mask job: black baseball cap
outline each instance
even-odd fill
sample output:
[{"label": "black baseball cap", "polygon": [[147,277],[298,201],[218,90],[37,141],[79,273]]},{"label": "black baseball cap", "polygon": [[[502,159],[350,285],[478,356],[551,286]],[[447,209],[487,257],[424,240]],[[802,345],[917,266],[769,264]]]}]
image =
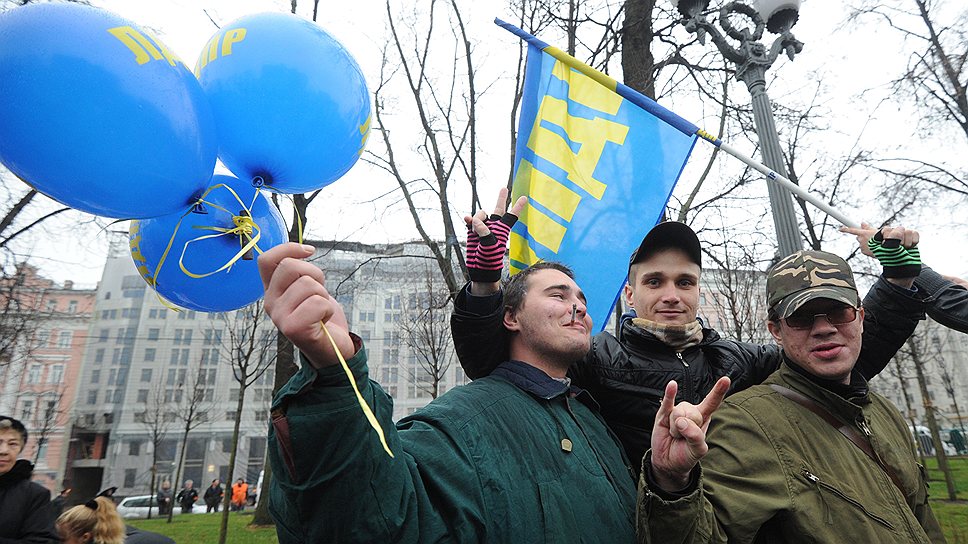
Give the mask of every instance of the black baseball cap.
[{"label": "black baseball cap", "polygon": [[674,221],[667,221],[656,224],[646,235],[638,247],[631,255],[629,267],[646,259],[652,254],[661,250],[673,248],[683,251],[691,261],[702,267],[700,242],[695,232],[685,223]]}]

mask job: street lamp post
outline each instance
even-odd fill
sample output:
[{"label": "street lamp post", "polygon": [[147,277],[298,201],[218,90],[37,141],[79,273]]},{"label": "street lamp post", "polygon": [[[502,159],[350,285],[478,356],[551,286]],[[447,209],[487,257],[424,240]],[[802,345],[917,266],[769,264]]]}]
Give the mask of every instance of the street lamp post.
[{"label": "street lamp post", "polygon": [[[753,0],[756,6],[735,2],[726,3],[720,10],[718,20],[723,32],[719,31],[703,14],[710,0],[671,0],[682,16],[682,23],[686,30],[697,35],[698,40],[704,45],[707,34],[725,57],[736,65],[736,78],[746,84],[751,95],[754,118],[764,163],[781,176],[788,177],[782,158],[781,148],[769,98],[765,89],[765,73],[782,51],[792,60],[804,47],[790,32],[798,17],[799,0]],[[769,182],[768,189],[781,258],[803,248],[790,191],[775,183]],[[759,41],[763,35],[764,28],[778,35],[769,49]],[[743,16],[750,20],[752,27],[739,28],[730,20],[733,15]],[[735,47],[727,40],[727,36],[739,43]]]}]

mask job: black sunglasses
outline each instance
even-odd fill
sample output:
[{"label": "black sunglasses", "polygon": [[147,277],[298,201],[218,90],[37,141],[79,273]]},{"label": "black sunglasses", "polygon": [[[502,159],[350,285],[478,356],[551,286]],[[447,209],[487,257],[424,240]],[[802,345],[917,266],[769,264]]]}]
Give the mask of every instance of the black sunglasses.
[{"label": "black sunglasses", "polygon": [[795,313],[784,319],[788,327],[799,330],[810,329],[814,326],[815,320],[820,317],[824,318],[832,325],[842,325],[855,321],[858,309],[852,306],[846,305],[831,310],[826,313],[816,314],[799,314]]}]

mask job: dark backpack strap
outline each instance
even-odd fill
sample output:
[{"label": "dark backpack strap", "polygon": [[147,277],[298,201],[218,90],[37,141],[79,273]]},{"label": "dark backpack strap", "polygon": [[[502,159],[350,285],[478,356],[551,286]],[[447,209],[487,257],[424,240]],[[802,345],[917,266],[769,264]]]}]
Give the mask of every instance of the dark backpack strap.
[{"label": "dark backpack strap", "polygon": [[808,397],[778,384],[770,384],[771,388],[781,395],[813,412],[837,430],[871,459],[887,474],[894,484],[901,492],[902,496],[907,496],[895,471],[890,467],[884,464],[873,450],[868,440],[863,436],[852,426],[844,423],[836,417],[829,411]]}]

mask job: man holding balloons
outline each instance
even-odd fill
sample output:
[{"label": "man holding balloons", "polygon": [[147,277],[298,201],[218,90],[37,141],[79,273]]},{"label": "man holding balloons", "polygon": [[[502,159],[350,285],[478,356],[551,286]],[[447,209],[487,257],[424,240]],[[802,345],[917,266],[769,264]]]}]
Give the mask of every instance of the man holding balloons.
[{"label": "man holding balloons", "polygon": [[[566,267],[545,262],[517,275],[509,282],[505,325],[510,332],[510,359],[488,376],[452,390],[392,426],[392,399],[368,375],[363,340],[350,332],[342,309],[324,286],[324,273],[306,260],[314,248],[291,243],[271,249],[258,258],[265,289],[265,306],[274,323],[301,352],[302,368],[277,395],[272,406],[269,452],[273,470],[270,507],[281,542],[633,542],[634,482],[619,443],[605,425],[590,394],[570,386],[564,377],[570,362],[588,350],[592,323],[585,311],[585,298]],[[375,426],[368,425],[354,392],[357,386],[361,398],[373,409]],[[386,431],[386,449],[380,445],[381,427]]]}]

